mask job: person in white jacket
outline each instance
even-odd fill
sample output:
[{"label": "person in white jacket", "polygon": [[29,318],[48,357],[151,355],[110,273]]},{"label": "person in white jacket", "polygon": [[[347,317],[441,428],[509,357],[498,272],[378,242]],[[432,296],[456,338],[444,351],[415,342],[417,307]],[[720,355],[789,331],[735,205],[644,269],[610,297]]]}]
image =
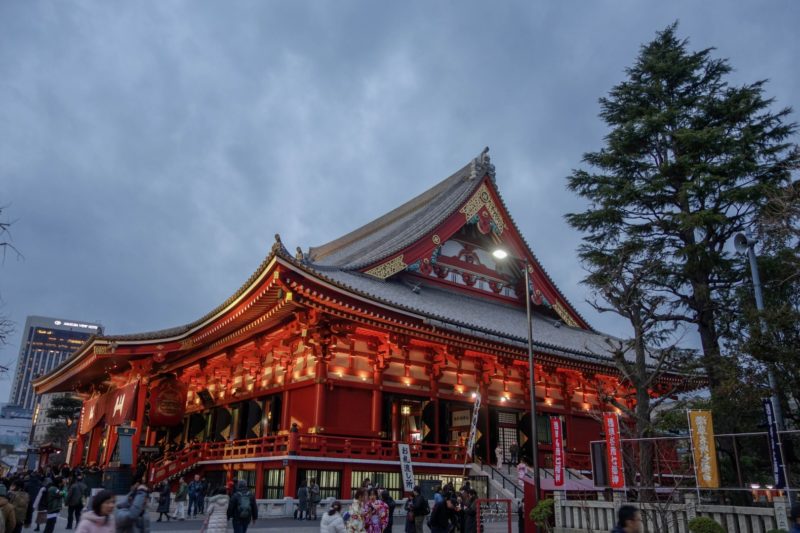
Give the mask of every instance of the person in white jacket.
[{"label": "person in white jacket", "polygon": [[334,501],[331,505],[329,511],[322,517],[320,525],[320,533],[345,533],[346,529],[341,513],[341,505],[338,501]]},{"label": "person in white jacket", "polygon": [[201,531],[204,533],[226,533],[227,529],[227,511],[229,503],[229,498],[224,488],[218,488],[208,500],[208,505],[205,510],[206,514],[206,519],[204,527]]}]

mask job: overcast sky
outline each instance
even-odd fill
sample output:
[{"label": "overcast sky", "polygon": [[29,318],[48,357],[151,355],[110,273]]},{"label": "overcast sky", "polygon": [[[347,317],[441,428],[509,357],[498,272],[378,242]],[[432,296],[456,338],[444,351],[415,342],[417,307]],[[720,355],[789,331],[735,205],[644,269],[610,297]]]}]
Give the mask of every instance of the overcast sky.
[{"label": "overcast sky", "polygon": [[[574,251],[581,237],[563,221],[564,214],[583,204],[565,189],[565,177],[581,163],[582,153],[601,147],[605,126],[598,118],[598,98],[621,80],[643,44],[676,19],[694,49],[714,46],[736,69],[730,80],[739,84],[769,77],[767,92],[781,106],[800,107],[800,74],[798,69],[800,2],[690,1],[359,2],[337,1],[297,2],[46,2],[0,0],[0,204],[23,260],[8,254],[0,270],[1,310],[17,324],[17,332],[0,351],[0,361],[14,367],[25,317],[32,314],[101,322],[111,334],[147,331],[191,322],[222,302],[246,280],[268,252],[277,232],[289,249],[322,244],[382,214],[443,179],[490,145],[500,190],[524,235],[561,289],[596,329],[624,335],[624,324],[591,311]],[[0,383],[0,402],[8,398],[10,378]]]}]

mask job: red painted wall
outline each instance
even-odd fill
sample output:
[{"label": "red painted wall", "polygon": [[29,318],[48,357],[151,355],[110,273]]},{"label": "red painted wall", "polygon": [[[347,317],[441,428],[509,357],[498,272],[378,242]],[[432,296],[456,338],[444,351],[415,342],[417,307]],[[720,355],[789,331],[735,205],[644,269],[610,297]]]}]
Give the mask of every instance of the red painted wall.
[{"label": "red painted wall", "polygon": [[567,435],[567,451],[571,452],[574,451],[580,453],[589,453],[590,441],[595,440],[600,440],[601,424],[596,420],[592,418],[579,416],[572,416],[571,433]]},{"label": "red painted wall", "polygon": [[306,431],[313,426],[315,403],[315,390],[313,384],[309,385],[311,386],[290,390],[288,394],[289,398],[288,406],[289,416],[289,424],[296,422],[300,427],[302,431]]},{"label": "red painted wall", "polygon": [[325,433],[330,434],[357,435],[368,435],[370,431],[372,391],[365,389],[350,389],[336,388],[332,391],[327,391],[326,402]]}]

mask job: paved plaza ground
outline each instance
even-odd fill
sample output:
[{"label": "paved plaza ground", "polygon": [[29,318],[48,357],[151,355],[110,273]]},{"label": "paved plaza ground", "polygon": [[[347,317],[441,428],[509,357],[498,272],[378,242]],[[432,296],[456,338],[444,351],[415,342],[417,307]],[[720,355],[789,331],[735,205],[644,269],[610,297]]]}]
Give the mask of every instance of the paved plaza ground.
[{"label": "paved plaza ground", "polygon": [[[260,519],[248,529],[248,533],[260,533],[290,529],[292,533],[319,533],[319,521],[299,521],[291,519],[273,519]],[[158,514],[151,511],[151,530],[163,532],[196,532],[200,530],[203,521],[200,517],[183,521],[155,522]],[[66,512],[62,512],[55,529],[56,533],[68,532],[67,527]],[[393,533],[403,533],[402,524],[394,524]],[[23,533],[28,533],[34,530],[30,529],[23,529]],[[228,532],[233,532],[229,522]]]}]

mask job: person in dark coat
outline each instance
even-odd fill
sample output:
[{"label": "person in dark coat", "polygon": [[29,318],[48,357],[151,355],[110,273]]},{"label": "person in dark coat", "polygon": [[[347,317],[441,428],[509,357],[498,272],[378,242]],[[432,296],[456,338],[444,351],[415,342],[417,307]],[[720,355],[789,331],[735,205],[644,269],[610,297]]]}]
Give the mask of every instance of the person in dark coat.
[{"label": "person in dark coat", "polygon": [[24,521],[24,527],[29,528],[32,522],[34,506],[34,502],[42,486],[42,480],[38,473],[34,472],[25,483],[24,490],[28,493],[29,497],[28,509]]},{"label": "person in dark coat", "polygon": [[434,505],[431,511],[430,524],[431,533],[448,533],[450,521],[450,512],[447,504],[444,498],[440,492],[434,493]]},{"label": "person in dark coat", "polygon": [[413,497],[409,497],[406,501],[405,506],[406,513],[405,522],[404,533],[416,533],[416,528],[414,519],[413,504]]},{"label": "person in dark coat", "polygon": [[791,515],[790,513],[791,520],[790,529],[790,533],[800,533],[800,504],[794,504],[791,509]]},{"label": "person in dark coat", "polygon": [[165,481],[160,484],[159,496],[157,512],[160,514],[156,522],[162,522],[162,515],[166,515],[167,521],[170,521],[170,511],[171,497],[169,484]]},{"label": "person in dark coat", "polygon": [[387,504],[388,510],[388,522],[386,528],[384,528],[383,533],[391,533],[392,531],[394,514],[396,506],[395,501],[391,497],[388,491],[384,490],[381,494],[381,499]]},{"label": "person in dark coat", "polygon": [[471,489],[465,492],[466,498],[464,501],[464,528],[463,533],[477,533],[477,492]]}]

